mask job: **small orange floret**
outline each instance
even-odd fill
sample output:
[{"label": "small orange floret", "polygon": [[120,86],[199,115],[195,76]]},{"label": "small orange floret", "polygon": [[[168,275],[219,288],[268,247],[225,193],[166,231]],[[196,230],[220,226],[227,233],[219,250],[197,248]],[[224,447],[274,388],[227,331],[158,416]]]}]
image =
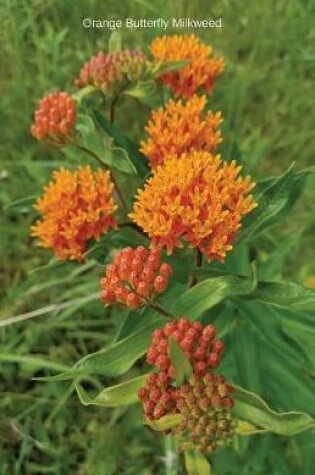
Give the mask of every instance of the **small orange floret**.
[{"label": "small orange floret", "polygon": [[65,92],[56,92],[46,96],[40,101],[38,109],[35,112],[34,122],[31,128],[32,135],[38,140],[45,140],[50,141],[53,145],[60,146],[64,145],[70,141],[73,134],[76,121],[76,103],[72,96]]},{"label": "small orange floret", "polygon": [[131,50],[125,49],[112,53],[100,52],[85,63],[80,72],[79,76],[75,81],[75,85],[80,88],[91,85],[106,92],[110,90],[113,92],[118,91],[126,86],[129,81],[134,81],[139,80],[146,67],[147,61],[145,54],[138,50]]},{"label": "small orange floret", "polygon": [[110,171],[99,170],[95,172],[88,166],[81,166],[76,171],[72,172],[63,168],[53,173],[53,181],[46,186],[42,197],[38,199],[35,208],[42,216],[31,229],[32,236],[40,238],[40,247],[53,249],[58,259],[65,260],[82,260],[89,238],[98,240],[101,234],[106,232],[111,227],[116,228],[116,222],[113,215],[117,208],[112,197],[113,184],[110,179]]},{"label": "small orange floret", "polygon": [[150,163],[152,168],[156,168],[157,165],[162,165],[168,157],[174,155],[179,156],[186,152],[193,150],[202,150],[210,152],[214,152],[221,141],[221,133],[217,130],[222,121],[221,114],[210,111],[203,113],[206,103],[206,96],[194,96],[184,103],[180,100],[176,101],[170,100],[165,107],[152,112],[151,119],[146,127],[149,137],[146,141],[141,142],[141,151],[149,157]]},{"label": "small orange floret", "polygon": [[224,62],[222,57],[211,57],[212,49],[211,47],[200,42],[199,38],[194,35],[176,35],[172,36],[157,37],[153,41],[150,48],[156,62],[187,60],[191,61],[188,65],[176,71],[161,75],[161,80],[172,89],[176,96],[190,97],[196,92],[202,89],[209,93],[211,92],[215,81],[221,74],[224,68]]},{"label": "small orange floret", "polygon": [[207,152],[192,151],[192,153],[184,154],[179,158],[175,156],[168,158],[164,165],[156,168],[152,177],[148,179],[143,189],[138,191],[133,211],[130,215],[131,219],[145,231],[151,239],[152,247],[166,247],[169,254],[173,252],[174,247],[181,247],[183,240],[200,249],[206,256],[209,261],[215,259],[222,261],[232,246],[235,235],[241,225],[241,218],[257,206],[250,193],[254,186],[249,176],[245,177],[238,176],[241,169],[234,161],[230,163],[223,162],[219,155],[212,155]]}]

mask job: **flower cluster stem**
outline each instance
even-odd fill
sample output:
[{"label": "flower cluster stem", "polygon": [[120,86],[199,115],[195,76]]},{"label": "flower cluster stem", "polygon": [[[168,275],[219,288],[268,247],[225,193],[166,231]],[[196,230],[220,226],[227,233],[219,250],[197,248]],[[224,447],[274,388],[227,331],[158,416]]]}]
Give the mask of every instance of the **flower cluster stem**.
[{"label": "flower cluster stem", "polygon": [[[199,248],[196,248],[196,264],[197,268],[201,268],[202,266],[202,254]],[[192,277],[191,275],[191,280],[189,284],[189,289],[197,284],[197,277],[195,273],[193,273]]]},{"label": "flower cluster stem", "polygon": [[109,109],[109,120],[113,125],[115,118],[115,112],[117,100],[117,98],[111,102]]},{"label": "flower cluster stem", "polygon": [[162,315],[170,319],[174,320],[175,318],[172,314],[155,302],[147,301],[149,307],[151,308]]},{"label": "flower cluster stem", "polygon": [[177,449],[177,445],[172,436],[166,436],[165,439],[164,447],[164,451],[165,455],[164,454],[165,470],[165,475],[176,475],[178,474],[179,462],[179,455]]}]

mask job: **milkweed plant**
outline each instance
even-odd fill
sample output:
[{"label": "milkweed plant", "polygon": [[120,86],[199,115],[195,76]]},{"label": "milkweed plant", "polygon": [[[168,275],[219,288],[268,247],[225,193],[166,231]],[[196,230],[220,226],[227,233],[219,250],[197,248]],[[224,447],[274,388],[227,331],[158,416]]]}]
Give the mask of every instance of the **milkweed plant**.
[{"label": "milkweed plant", "polygon": [[[193,35],[156,37],[151,43],[148,54],[140,50],[122,49],[120,37],[114,33],[107,51],[98,53],[85,63],[73,83],[73,92],[55,91],[40,99],[30,131],[36,140],[45,142],[61,153],[69,150],[77,157],[75,169],[72,161],[55,171],[34,206],[38,215],[31,229],[36,244],[52,252],[58,261],[72,260],[79,266],[91,258],[100,262],[100,303],[110,318],[112,308],[116,306],[115,318],[121,318],[118,334],[110,345],[82,358],[69,371],[46,378],[51,381],[71,380],[82,403],[110,407],[137,404],[142,408],[143,422],[150,430],[160,432],[183,463],[188,474],[210,474],[214,453],[226,450],[238,450],[240,438],[270,432],[284,438],[315,428],[314,411],[315,390],[314,361],[302,339],[311,327],[315,299],[313,290],[282,279],[278,249],[261,263],[258,250],[259,236],[288,216],[312,169],[297,171],[293,165],[282,174],[259,181],[245,173],[246,165],[236,144],[228,151],[221,128],[225,114],[212,109],[211,99],[215,84],[225,68],[224,60]],[[135,123],[141,114],[147,122],[140,138],[133,139],[134,123],[129,128],[117,126],[116,113],[122,106],[136,109],[131,114]],[[95,394],[84,383],[90,375],[117,379],[116,384]],[[139,375],[128,379],[128,372],[135,364]],[[246,377],[250,368],[257,377],[253,380]]]}]

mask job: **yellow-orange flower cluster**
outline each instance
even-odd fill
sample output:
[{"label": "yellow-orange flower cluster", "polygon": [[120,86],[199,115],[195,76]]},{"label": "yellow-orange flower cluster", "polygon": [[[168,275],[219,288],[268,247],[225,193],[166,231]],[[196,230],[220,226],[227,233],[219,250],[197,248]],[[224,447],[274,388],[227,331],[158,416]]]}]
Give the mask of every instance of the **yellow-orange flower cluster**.
[{"label": "yellow-orange flower cluster", "polygon": [[129,81],[135,81],[139,79],[145,70],[147,62],[146,57],[142,51],[126,49],[111,53],[100,52],[89,60],[82,68],[78,77],[75,81],[75,85],[80,88],[90,85],[101,89],[105,92],[119,90],[126,86]]},{"label": "yellow-orange flower cluster", "polygon": [[189,97],[202,88],[209,93],[212,89],[215,81],[221,74],[224,68],[224,62],[222,57],[211,57],[212,51],[211,47],[202,43],[195,35],[175,35],[169,36],[158,37],[153,40],[150,48],[156,62],[187,60],[190,61],[188,65],[176,71],[163,74],[161,77],[162,81],[171,88],[175,95],[180,96]]},{"label": "yellow-orange flower cluster", "polygon": [[76,120],[76,103],[72,96],[65,92],[57,92],[46,95],[40,102],[38,108],[35,112],[35,117],[33,125],[31,127],[31,134],[38,140],[48,140],[54,145],[61,146],[70,141],[73,134]]},{"label": "yellow-orange flower cluster", "polygon": [[146,127],[149,137],[146,141],[141,142],[141,151],[148,156],[152,168],[163,164],[168,157],[174,155],[179,156],[186,152],[194,150],[204,150],[210,152],[214,152],[216,148],[221,141],[221,133],[217,129],[222,121],[221,114],[208,111],[205,115],[203,112],[206,105],[206,97],[193,95],[185,104],[180,100],[176,101],[170,100],[165,107],[152,112],[151,119]]},{"label": "yellow-orange flower cluster", "polygon": [[63,168],[53,173],[53,181],[46,186],[44,194],[36,203],[35,209],[41,213],[42,217],[32,228],[32,235],[39,238],[41,247],[53,249],[58,259],[82,260],[88,240],[92,238],[98,240],[101,234],[105,232],[111,227],[116,227],[116,222],[113,215],[117,208],[112,197],[113,184],[111,183],[109,171],[99,170],[95,172],[88,166],[82,166],[73,172]]},{"label": "yellow-orange flower cluster", "polygon": [[174,247],[182,247],[182,241],[185,240],[205,254],[208,260],[216,259],[222,261],[232,246],[235,234],[241,225],[241,218],[247,214],[256,206],[250,193],[254,185],[249,176],[245,177],[238,176],[242,166],[237,166],[235,162],[228,163],[222,161],[219,155],[212,155],[207,152],[194,151],[179,157],[170,157],[163,166],[158,166],[153,175],[146,183],[143,190],[139,190],[133,211],[130,215],[133,221],[143,229],[151,239],[152,247],[166,246],[168,253],[172,253]]}]

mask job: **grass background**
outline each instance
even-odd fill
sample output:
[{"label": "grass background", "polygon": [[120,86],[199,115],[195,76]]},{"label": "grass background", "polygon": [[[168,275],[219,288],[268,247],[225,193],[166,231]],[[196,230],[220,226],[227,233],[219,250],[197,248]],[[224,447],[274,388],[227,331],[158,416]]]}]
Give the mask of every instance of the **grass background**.
[{"label": "grass background", "polygon": [[[2,138],[0,142],[1,258],[0,280],[1,319],[69,300],[69,308],[49,312],[35,319],[0,330],[0,473],[4,475],[49,473],[90,475],[135,474],[144,475],[165,473],[162,440],[144,429],[136,409],[115,411],[83,408],[66,383],[51,384],[36,382],[31,379],[71,364],[82,356],[108,343],[121,317],[106,319],[98,300],[83,302],[78,299],[97,292],[102,269],[93,263],[82,266],[71,264],[46,266],[51,255],[36,248],[29,236],[29,227],[34,218],[31,205],[54,168],[65,165],[65,156],[34,141],[29,132],[33,110],[43,94],[58,89],[73,90],[73,79],[86,59],[99,50],[106,48],[110,31],[103,29],[83,29],[82,18],[159,18],[185,17],[198,18],[222,17],[223,29],[194,31],[225,57],[228,68],[217,85],[212,101],[214,109],[223,111],[228,145],[237,140],[246,160],[246,168],[257,178],[282,172],[295,160],[298,170],[313,165],[315,138],[313,105],[315,101],[315,53],[312,47],[315,39],[315,2],[311,0],[264,0],[260,2],[241,0],[175,0],[167,6],[164,0],[130,0],[124,2],[85,0],[74,2],[59,0],[2,0],[0,4],[0,37],[2,56],[0,121]],[[265,259],[288,235],[293,237],[285,268],[287,277],[298,282],[315,283],[315,265],[313,261],[315,221],[312,209],[315,195],[313,178],[287,223],[267,234],[261,242],[261,259]],[[125,47],[145,47],[162,30],[122,30]],[[243,469],[241,474],[277,473],[276,454],[273,462],[269,462]],[[139,133],[138,118],[130,111],[119,116],[122,127]],[[301,473],[314,473],[304,468]],[[140,116],[140,124],[147,119]]]}]

